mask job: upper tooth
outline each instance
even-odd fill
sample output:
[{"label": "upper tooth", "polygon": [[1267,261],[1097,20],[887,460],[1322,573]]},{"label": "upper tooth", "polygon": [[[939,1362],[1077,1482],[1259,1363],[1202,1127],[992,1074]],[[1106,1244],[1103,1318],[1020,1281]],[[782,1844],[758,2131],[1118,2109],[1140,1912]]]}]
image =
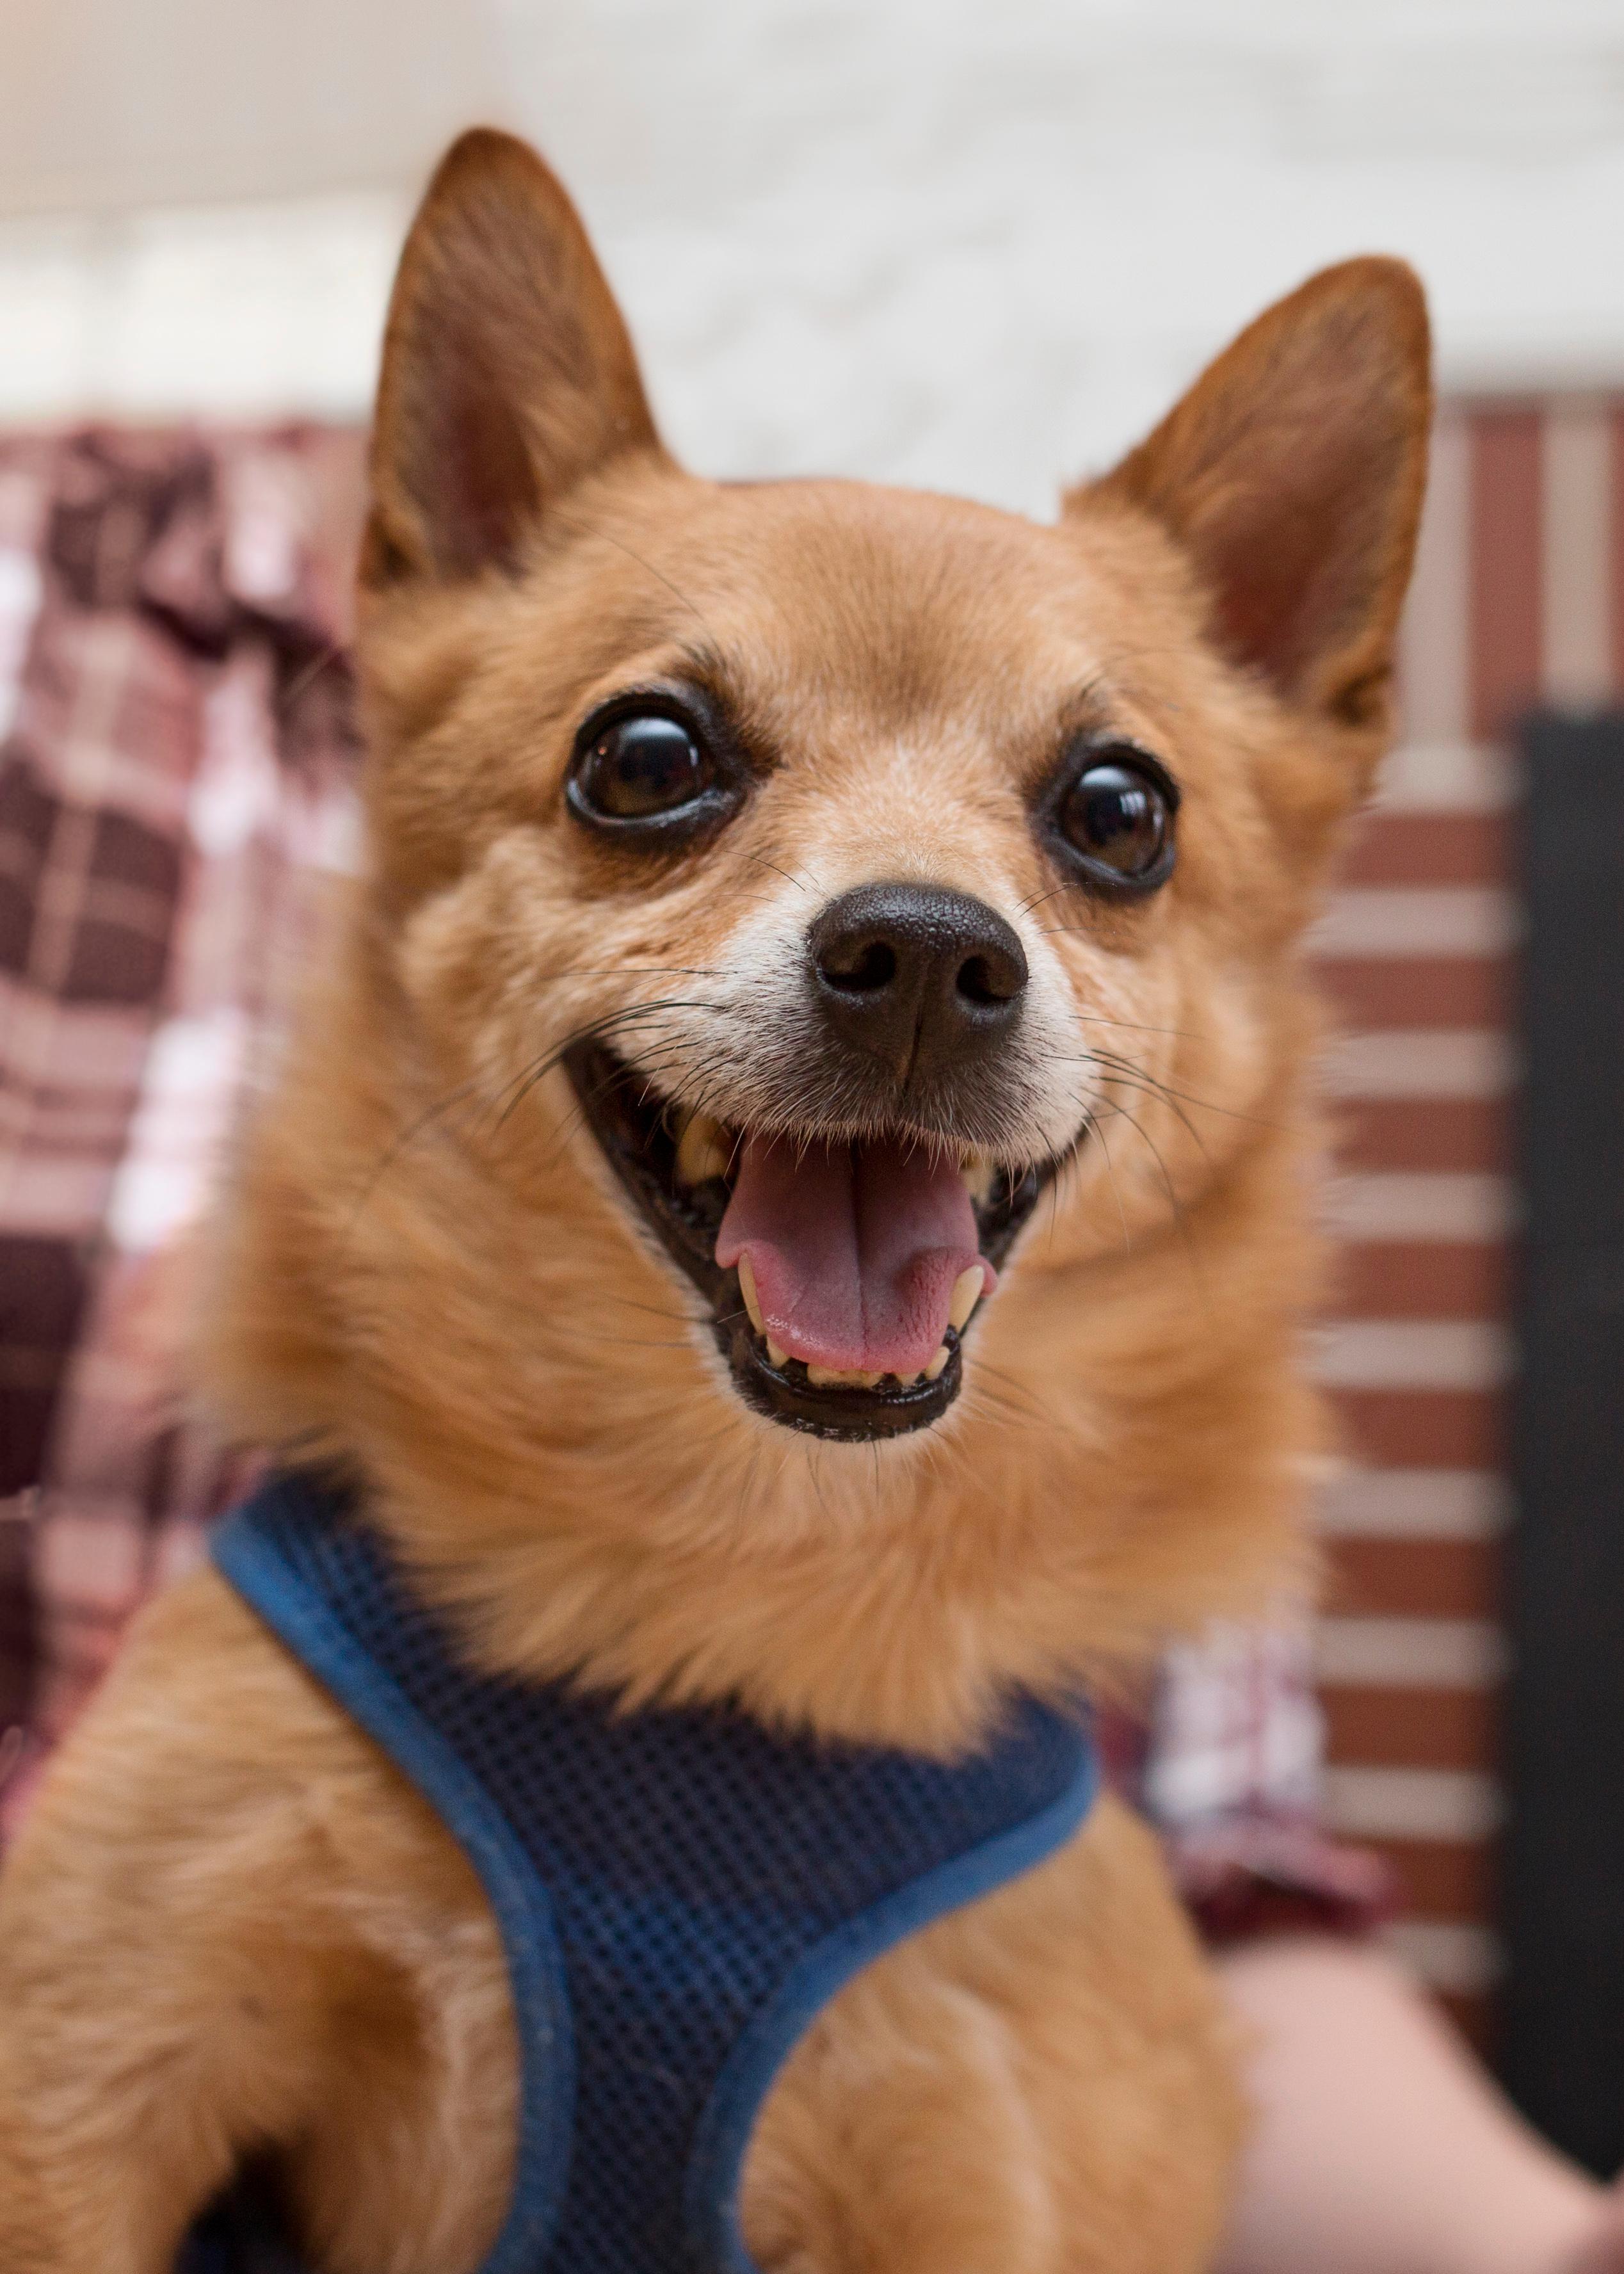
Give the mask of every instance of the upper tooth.
[{"label": "upper tooth", "polygon": [[994,1163],[983,1156],[972,1155],[961,1164],[960,1175],[972,1198],[979,1203],[985,1203],[990,1194],[996,1173]]},{"label": "upper tooth", "polygon": [[983,1292],[985,1276],[983,1267],[978,1263],[959,1275],[954,1284],[950,1305],[949,1321],[954,1329],[963,1331]]},{"label": "upper tooth", "polygon": [[688,1118],[679,1141],[675,1156],[675,1174],[679,1183],[690,1186],[726,1174],[730,1156],[726,1127],[709,1116],[696,1111]]},{"label": "upper tooth", "polygon": [[741,1294],[752,1324],[757,1333],[764,1333],[763,1319],[759,1302],[754,1274],[748,1255],[745,1253],[739,1255],[737,1271]]}]

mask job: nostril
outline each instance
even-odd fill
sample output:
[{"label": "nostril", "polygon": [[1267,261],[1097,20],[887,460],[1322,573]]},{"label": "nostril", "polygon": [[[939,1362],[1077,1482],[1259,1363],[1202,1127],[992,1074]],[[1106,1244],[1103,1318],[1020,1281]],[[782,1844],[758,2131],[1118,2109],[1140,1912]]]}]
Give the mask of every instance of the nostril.
[{"label": "nostril", "polygon": [[843,991],[855,994],[876,993],[891,985],[897,975],[897,955],[892,946],[882,940],[871,940],[854,948],[827,953],[820,960],[820,972],[827,983]]},{"label": "nostril", "polygon": [[958,972],[956,984],[959,994],[975,1005],[987,1005],[1007,1000],[1007,992],[997,986],[987,958],[976,955],[966,960]]},{"label": "nostril", "polygon": [[1008,1005],[1021,992],[1027,976],[1024,960],[996,951],[970,956],[962,962],[956,975],[956,990],[960,997],[977,1008]]}]

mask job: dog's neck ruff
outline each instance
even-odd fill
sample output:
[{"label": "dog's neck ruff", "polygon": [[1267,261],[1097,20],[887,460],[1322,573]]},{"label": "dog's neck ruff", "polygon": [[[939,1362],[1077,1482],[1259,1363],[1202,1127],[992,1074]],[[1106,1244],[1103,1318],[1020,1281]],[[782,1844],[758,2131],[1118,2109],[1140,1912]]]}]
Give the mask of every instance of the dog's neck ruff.
[{"label": "dog's neck ruff", "polygon": [[522,2062],[519,2128],[513,2199],[485,2274],[755,2274],[739,2229],[740,2170],[764,2094],[800,2036],[845,1982],[883,1952],[929,1921],[1008,1882],[1059,1848],[1084,1820],[1097,1788],[1094,1757],[1079,1720],[1023,1701],[982,1752],[947,1765],[901,1751],[778,1736],[732,1710],[619,1711],[605,1699],[477,1674],[461,1661],[442,1625],[417,1601],[352,1504],[301,1479],[282,1477],[236,1512],[215,1535],[214,1562],[237,1591],[420,1789],[468,1852],[503,1936]]}]

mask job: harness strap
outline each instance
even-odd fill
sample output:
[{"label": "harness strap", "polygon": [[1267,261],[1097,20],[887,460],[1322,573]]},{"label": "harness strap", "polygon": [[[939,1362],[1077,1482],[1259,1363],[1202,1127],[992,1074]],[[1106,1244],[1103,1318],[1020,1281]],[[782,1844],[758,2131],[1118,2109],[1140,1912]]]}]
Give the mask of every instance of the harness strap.
[{"label": "harness strap", "polygon": [[1071,1839],[1092,1805],[1099,1779],[1080,1718],[1020,1699],[981,1751],[954,1761],[773,1732],[732,1709],[619,1711],[611,1698],[477,1674],[438,1616],[416,1598],[354,1502],[302,1477],[269,1484],[215,1533],[214,1561],[239,1593],[429,1800],[470,1857],[498,1921],[512,1987],[522,2071],[513,2199],[485,2274],[756,2274],[739,2231],[739,2172],[765,2094],[805,2028],[853,1975],[909,1933],[1018,1877]]}]

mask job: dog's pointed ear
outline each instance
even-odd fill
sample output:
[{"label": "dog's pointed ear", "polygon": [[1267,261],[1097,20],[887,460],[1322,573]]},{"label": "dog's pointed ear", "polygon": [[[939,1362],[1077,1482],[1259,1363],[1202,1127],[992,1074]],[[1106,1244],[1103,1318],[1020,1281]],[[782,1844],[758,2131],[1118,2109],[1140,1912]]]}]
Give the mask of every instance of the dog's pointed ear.
[{"label": "dog's pointed ear", "polygon": [[1211,635],[1230,658],[1259,672],[1287,699],[1353,726],[1383,718],[1395,631],[1410,568],[1424,488],[1432,403],[1429,331],[1424,293],[1412,271],[1397,260],[1365,257],[1323,271],[1266,312],[1209,367],[1155,431],[1109,476],[1069,495],[1067,512],[1083,512],[1091,498],[1128,503],[1153,516],[1186,551],[1208,599]]},{"label": "dog's pointed ear", "polygon": [[513,561],[528,527],[584,475],[624,451],[659,448],[627,330],[577,215],[555,177],[527,144],[490,129],[474,129],[455,141],[432,179],[402,255],[388,315],[372,448],[372,508],[363,558],[362,581],[373,587],[411,577],[462,578]]}]

